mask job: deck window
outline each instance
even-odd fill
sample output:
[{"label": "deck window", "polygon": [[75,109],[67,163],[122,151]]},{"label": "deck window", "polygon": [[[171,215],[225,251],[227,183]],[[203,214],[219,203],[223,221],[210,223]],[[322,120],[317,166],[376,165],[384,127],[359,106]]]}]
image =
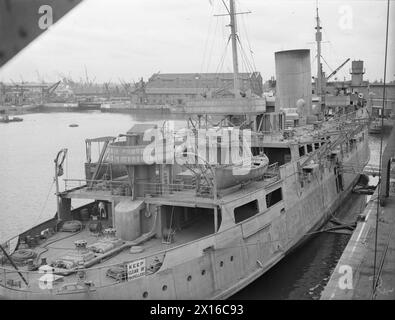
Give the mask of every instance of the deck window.
[{"label": "deck window", "polygon": [[259,212],[258,209],[258,204],[257,200],[255,200],[235,208],[234,211],[235,223],[238,223],[243,221],[255,215]]},{"label": "deck window", "polygon": [[273,148],[265,147],[264,150],[265,155],[269,158],[269,164],[272,164],[277,162],[279,166],[283,165],[291,161],[291,155],[290,148]]},{"label": "deck window", "polygon": [[305,147],[304,146],[300,146],[299,149],[299,156],[301,157],[305,155]]},{"label": "deck window", "polygon": [[282,192],[281,188],[279,188],[275,190],[266,195],[266,200],[267,208],[269,208],[282,200]]}]

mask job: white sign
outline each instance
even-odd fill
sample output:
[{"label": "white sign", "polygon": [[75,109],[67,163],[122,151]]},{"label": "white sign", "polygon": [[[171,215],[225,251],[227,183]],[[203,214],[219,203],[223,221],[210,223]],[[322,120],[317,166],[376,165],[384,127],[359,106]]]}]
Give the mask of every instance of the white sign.
[{"label": "white sign", "polygon": [[128,279],[129,281],[134,279],[145,275],[145,259],[141,259],[143,260],[138,260],[127,264],[127,273]]}]

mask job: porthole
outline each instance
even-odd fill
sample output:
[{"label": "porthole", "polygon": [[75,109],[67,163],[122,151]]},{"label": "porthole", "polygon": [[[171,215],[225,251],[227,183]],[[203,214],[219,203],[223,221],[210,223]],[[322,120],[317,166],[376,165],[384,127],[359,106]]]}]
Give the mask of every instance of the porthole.
[{"label": "porthole", "polygon": [[231,263],[234,259],[234,257],[232,255],[230,258]]},{"label": "porthole", "polygon": [[142,296],[144,297],[142,298],[147,298],[148,297],[148,293],[149,292],[145,291]]},{"label": "porthole", "polygon": [[167,290],[167,285],[163,285],[162,290],[165,291]]},{"label": "porthole", "polygon": [[223,267],[224,263],[222,260],[220,263],[220,267]]},{"label": "porthole", "polygon": [[187,281],[191,281],[192,280],[192,276],[190,274],[187,278]]},{"label": "porthole", "polygon": [[203,269],[201,272],[202,277],[204,274],[205,276],[206,270]]}]

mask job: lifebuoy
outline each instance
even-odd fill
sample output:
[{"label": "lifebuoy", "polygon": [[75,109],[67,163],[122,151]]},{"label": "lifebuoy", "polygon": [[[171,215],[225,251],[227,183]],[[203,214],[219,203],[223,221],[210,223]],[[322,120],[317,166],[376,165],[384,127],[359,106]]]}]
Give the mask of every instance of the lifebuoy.
[{"label": "lifebuoy", "polygon": [[13,261],[18,262],[16,263],[21,263],[25,261],[30,259],[34,259],[37,255],[33,250],[29,249],[21,249],[14,252],[11,257]]}]

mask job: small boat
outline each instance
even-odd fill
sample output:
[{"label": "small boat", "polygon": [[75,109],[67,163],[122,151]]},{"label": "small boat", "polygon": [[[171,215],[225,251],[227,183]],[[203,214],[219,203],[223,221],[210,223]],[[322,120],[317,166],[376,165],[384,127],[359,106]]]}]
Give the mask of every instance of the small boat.
[{"label": "small boat", "polygon": [[69,127],[79,127],[79,125],[77,124],[70,124]]},{"label": "small boat", "polygon": [[3,116],[0,120],[0,122],[4,123],[15,122],[19,122],[23,121],[23,118],[15,117],[11,118],[10,119],[8,115]]}]

